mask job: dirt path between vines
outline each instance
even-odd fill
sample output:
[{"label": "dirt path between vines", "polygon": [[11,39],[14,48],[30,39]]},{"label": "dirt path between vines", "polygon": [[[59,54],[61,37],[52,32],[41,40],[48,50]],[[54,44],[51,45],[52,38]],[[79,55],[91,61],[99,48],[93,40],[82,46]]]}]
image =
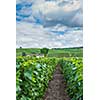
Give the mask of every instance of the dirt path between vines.
[{"label": "dirt path between vines", "polygon": [[60,66],[58,65],[54,73],[53,78],[49,83],[49,85],[44,97],[43,100],[70,100],[65,90],[67,88],[63,77],[63,74],[61,73]]}]

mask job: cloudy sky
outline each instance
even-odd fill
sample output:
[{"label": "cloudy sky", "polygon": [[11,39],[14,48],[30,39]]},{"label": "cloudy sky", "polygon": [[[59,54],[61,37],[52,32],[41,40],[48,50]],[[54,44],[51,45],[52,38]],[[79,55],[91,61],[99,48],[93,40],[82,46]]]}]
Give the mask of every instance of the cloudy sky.
[{"label": "cloudy sky", "polygon": [[83,13],[82,0],[17,0],[16,3],[16,47],[18,48],[21,46],[27,48],[38,48],[45,47],[52,48],[54,47],[59,48],[72,47],[76,47],[83,46]]}]

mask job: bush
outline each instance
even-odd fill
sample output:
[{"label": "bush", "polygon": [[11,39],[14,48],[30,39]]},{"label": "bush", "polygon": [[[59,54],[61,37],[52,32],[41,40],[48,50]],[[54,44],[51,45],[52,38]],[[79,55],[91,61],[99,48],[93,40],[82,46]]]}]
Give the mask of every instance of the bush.
[{"label": "bush", "polygon": [[22,56],[26,56],[26,53],[24,52],[22,52]]},{"label": "bush", "polygon": [[64,75],[64,77],[67,83],[67,92],[69,95],[71,99],[72,100],[83,100],[83,66],[82,59],[80,58],[71,58],[70,60],[62,59],[61,58],[60,63],[62,70],[62,71]]},{"label": "bush", "polygon": [[49,80],[53,79],[52,78],[53,73],[55,69],[57,62],[58,61],[54,58],[41,58],[29,57],[25,56],[27,57],[17,57],[16,62],[16,100],[42,100],[42,98],[46,89],[48,86]]}]

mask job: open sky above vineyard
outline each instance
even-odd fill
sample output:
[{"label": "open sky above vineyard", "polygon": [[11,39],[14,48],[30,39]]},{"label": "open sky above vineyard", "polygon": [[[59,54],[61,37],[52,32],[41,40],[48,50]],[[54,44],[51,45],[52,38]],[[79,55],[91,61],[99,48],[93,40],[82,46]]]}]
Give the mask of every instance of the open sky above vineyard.
[{"label": "open sky above vineyard", "polygon": [[83,43],[83,13],[82,0],[17,0],[16,3],[16,47],[19,47],[32,48],[30,47],[35,48],[47,47],[51,48],[55,47],[59,48],[68,47],[74,47],[83,46],[82,41]]}]

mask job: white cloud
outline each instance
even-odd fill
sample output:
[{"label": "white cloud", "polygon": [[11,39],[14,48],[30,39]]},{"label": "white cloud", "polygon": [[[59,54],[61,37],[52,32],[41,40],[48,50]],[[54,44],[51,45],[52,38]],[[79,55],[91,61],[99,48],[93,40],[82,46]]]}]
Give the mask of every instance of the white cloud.
[{"label": "white cloud", "polygon": [[[57,0],[47,1],[47,2],[44,0],[27,0],[29,1],[23,0],[17,0],[17,3],[22,3],[22,4],[26,2],[27,3],[31,2],[33,3],[32,6],[27,8],[27,6],[22,8],[21,10],[17,11],[17,12],[19,15],[16,17],[21,19],[21,21],[16,21],[16,47],[21,47],[19,46],[25,47],[29,47],[27,48],[33,47],[37,48],[46,47],[52,48],[53,47],[61,47],[59,48],[66,47],[73,47],[82,46],[83,39],[83,33],[81,27],[80,29],[75,28],[76,26],[80,27],[81,26],[82,28],[83,23],[82,20],[83,20],[82,4],[82,0]],[[24,17],[26,18],[21,17],[20,14],[22,15],[31,15],[28,17]],[[36,23],[36,20],[38,20],[38,18],[41,22],[41,24]],[[65,34],[59,34],[59,32],[63,32]],[[52,31],[57,31],[55,32]]]},{"label": "white cloud", "polygon": [[[31,19],[33,23],[34,18],[37,18],[42,21],[42,23],[45,27],[54,25],[59,24],[63,24],[69,26],[82,26],[83,22],[82,23],[83,18],[81,17],[83,17],[82,6],[82,0],[58,0],[54,1],[54,0],[46,2],[45,0],[27,0],[29,1],[23,0],[17,0],[17,5],[20,1],[20,3],[22,6],[21,10],[17,11],[17,15],[18,13],[17,18],[21,17],[20,18],[21,20],[28,21],[29,18],[30,19],[30,17],[24,17],[22,16],[27,16],[27,15],[31,16]],[[31,7],[23,6],[23,4],[26,5],[24,4],[29,4],[32,3],[32,6]],[[78,20],[76,23],[77,18]],[[29,21],[31,22],[30,20]]]},{"label": "white cloud", "polygon": [[[68,0],[71,1],[66,3],[62,6],[59,6],[59,4],[63,4],[64,0],[60,0],[60,1],[58,0],[57,2],[51,1],[53,2],[46,2],[43,0],[41,4],[38,0],[37,0],[38,2],[37,4],[33,4],[33,16],[39,17],[37,16],[39,16],[39,12],[43,13],[42,14],[42,18],[44,21],[44,26],[50,26],[55,25],[59,23],[64,24],[70,26],[76,25],[78,26],[82,26],[83,22],[82,24],[82,12],[80,12],[82,3],[81,2],[80,0]],[[76,21],[78,17],[78,21],[79,20],[78,22],[74,21],[74,18]],[[79,16],[77,17],[75,16]],[[73,19],[73,23],[72,21]]]},{"label": "white cloud", "polygon": [[[26,47],[34,47],[32,48],[37,47],[37,48],[44,47],[50,47],[48,48],[55,47],[69,47],[78,46],[82,46],[82,31],[80,30],[75,31],[71,31],[71,33],[67,33],[67,32],[63,35],[58,35],[51,32],[50,33],[48,28],[48,30],[43,28],[41,25],[34,25],[26,23],[17,23],[17,35],[16,33],[17,37],[17,47],[21,47],[19,46]],[[63,25],[62,28],[64,27]]]}]

